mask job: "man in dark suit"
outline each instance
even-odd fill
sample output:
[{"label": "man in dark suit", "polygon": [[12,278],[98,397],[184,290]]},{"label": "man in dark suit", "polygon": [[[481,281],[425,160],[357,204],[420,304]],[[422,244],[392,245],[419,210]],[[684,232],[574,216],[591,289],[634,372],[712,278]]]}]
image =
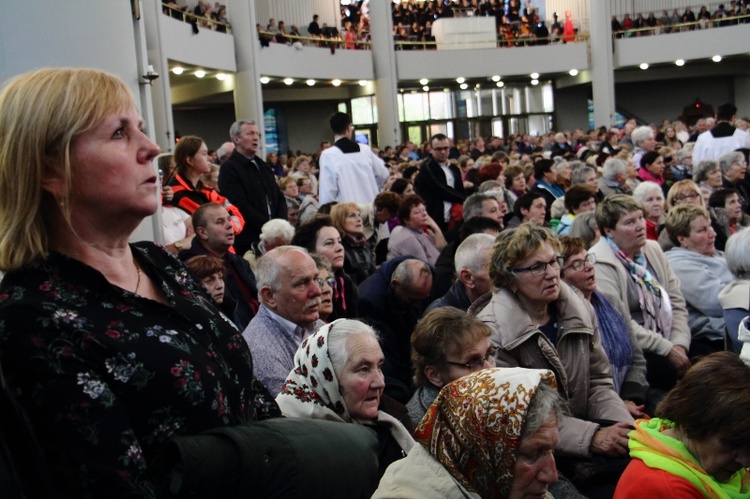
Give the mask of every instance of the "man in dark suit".
[{"label": "man in dark suit", "polygon": [[448,156],[450,148],[450,140],[443,134],[436,134],[430,139],[431,149],[431,158],[425,162],[415,180],[415,190],[425,201],[425,206],[428,213],[438,225],[445,234],[447,232],[452,204],[462,204],[466,197],[460,170],[448,161]]},{"label": "man in dark suit", "polygon": [[270,166],[260,158],[256,156],[261,138],[258,127],[253,121],[237,121],[230,127],[230,136],[236,149],[221,167],[218,183],[221,194],[227,197],[231,203],[239,209],[245,219],[245,229],[236,237],[235,248],[239,255],[243,255],[259,237],[263,224],[273,218],[287,219],[287,208],[283,194],[278,187]]}]

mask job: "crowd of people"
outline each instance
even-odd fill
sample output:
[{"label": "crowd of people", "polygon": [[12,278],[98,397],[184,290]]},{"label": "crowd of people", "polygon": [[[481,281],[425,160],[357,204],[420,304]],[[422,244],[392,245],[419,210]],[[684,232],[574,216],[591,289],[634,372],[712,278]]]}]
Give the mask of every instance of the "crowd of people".
[{"label": "crowd of people", "polygon": [[682,14],[675,8],[670,15],[667,10],[662,10],[661,16],[654,12],[649,13],[645,18],[643,14],[639,13],[634,17],[629,13],[624,14],[621,21],[616,16],[612,17],[611,25],[612,33],[617,37],[645,36],[665,33],[682,32],[741,24],[750,23],[750,14],[749,7],[750,3],[746,0],[732,0],[727,9],[724,4],[719,4],[716,11],[710,12],[707,6],[701,6],[696,15],[691,7],[686,7]]},{"label": "crowd of people", "polygon": [[[527,136],[458,141],[438,133],[419,147],[411,143],[383,151],[355,142],[350,116],[336,112],[330,119],[332,138],[314,154],[260,156],[260,126],[247,119],[230,124],[228,141],[213,152],[200,137],[184,136],[169,155],[148,140],[128,86],[111,74],[89,69],[43,69],[14,78],[0,94],[0,265],[0,353],[4,387],[24,415],[1,440],[40,495],[169,497],[221,491],[227,497],[258,490],[267,496],[358,497],[595,497],[670,496],[677,488],[697,497],[743,497],[750,493],[750,366],[750,251],[750,178],[746,175],[750,139],[732,103],[719,106],[715,121],[699,120],[693,129],[674,123]],[[164,244],[128,241],[142,220],[161,209]]]},{"label": "crowd of people", "polygon": [[163,10],[164,14],[189,23],[193,26],[194,33],[198,33],[200,28],[204,28],[226,33],[230,26],[228,22],[227,15],[226,6],[217,1],[213,6],[207,1],[199,0],[192,9],[186,4],[179,4],[173,0],[162,0]]}]

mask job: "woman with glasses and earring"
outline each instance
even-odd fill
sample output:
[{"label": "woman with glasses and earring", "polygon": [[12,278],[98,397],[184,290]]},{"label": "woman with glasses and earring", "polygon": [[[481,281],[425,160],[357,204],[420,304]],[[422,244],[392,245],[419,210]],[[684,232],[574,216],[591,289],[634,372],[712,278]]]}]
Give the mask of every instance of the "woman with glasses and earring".
[{"label": "woman with glasses and earring", "polygon": [[[633,418],[614,388],[608,359],[603,348],[593,309],[582,297],[560,279],[560,242],[552,231],[531,223],[525,223],[516,228],[499,233],[490,263],[490,277],[495,291],[476,300],[470,310],[493,330],[491,340],[498,348],[496,360],[498,367],[520,367],[538,369],[552,369],[555,373],[561,395],[568,400],[570,414],[560,419],[560,440],[555,450],[578,459],[587,459],[592,455],[616,457],[628,455],[627,438]],[[597,420],[614,422],[611,426],[602,427]],[[613,491],[617,478],[609,485]]]},{"label": "woman with glasses and earring", "polygon": [[594,254],[588,252],[584,241],[579,238],[566,236],[561,238],[561,253],[564,260],[560,272],[562,280],[582,293],[584,297],[593,306],[604,350],[609,360],[615,389],[624,401],[629,412],[635,418],[643,416],[647,398],[648,384],[646,380],[646,362],[641,349],[623,317],[623,311],[617,310],[596,288],[596,279],[594,269],[596,259]]},{"label": "woman with glasses and earring", "polygon": [[316,264],[318,271],[316,282],[321,290],[320,303],[318,309],[320,320],[327,323],[329,318],[333,311],[333,288],[335,285],[335,278],[329,261],[321,255],[313,254],[312,257]]},{"label": "woman with glasses and earring", "polygon": [[411,358],[414,369],[414,380],[417,390],[406,405],[414,427],[418,426],[426,412],[437,396],[443,386],[459,378],[486,368],[496,367],[494,356],[497,348],[490,342],[491,329],[475,317],[455,307],[445,306],[433,310],[425,315],[416,326],[411,336]]}]

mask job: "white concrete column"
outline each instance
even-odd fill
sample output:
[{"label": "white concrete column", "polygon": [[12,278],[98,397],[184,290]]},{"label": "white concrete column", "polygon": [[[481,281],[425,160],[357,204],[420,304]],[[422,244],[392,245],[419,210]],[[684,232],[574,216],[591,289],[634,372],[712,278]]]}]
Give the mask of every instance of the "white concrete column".
[{"label": "white concrete column", "polygon": [[161,0],[142,0],[142,18],[145,22],[148,51],[148,63],[154,66],[155,71],[161,76],[155,80],[149,88],[152,101],[153,119],[152,138],[159,146],[163,150],[172,152],[174,145],[175,136],[172,109],[170,76],[167,56],[162,49],[164,45],[161,35],[161,21],[168,17],[162,14]]},{"label": "white concrete column", "polygon": [[[232,33],[235,43],[235,50],[237,65],[237,72],[235,76],[234,102],[236,119],[254,120],[263,134],[263,105],[262,86],[260,82],[260,74],[256,62],[259,58],[260,46],[257,35],[256,22],[255,0],[233,0],[227,3],[227,14],[232,23]],[[260,157],[265,157],[265,141],[261,140],[259,153]],[[227,133],[228,135],[229,124],[227,124]]]},{"label": "white concrete column", "polygon": [[401,132],[399,122],[397,98],[398,94],[398,80],[396,72],[395,53],[392,32],[391,1],[378,0],[369,2],[370,7],[372,52],[375,80],[375,94],[377,102],[378,116],[378,145],[381,149],[389,145],[394,146],[402,143]]},{"label": "white concrete column", "polygon": [[615,100],[613,54],[613,43],[611,29],[611,6],[609,0],[589,0],[590,20],[590,40],[591,72],[594,118],[594,126],[612,126],[615,121]]}]

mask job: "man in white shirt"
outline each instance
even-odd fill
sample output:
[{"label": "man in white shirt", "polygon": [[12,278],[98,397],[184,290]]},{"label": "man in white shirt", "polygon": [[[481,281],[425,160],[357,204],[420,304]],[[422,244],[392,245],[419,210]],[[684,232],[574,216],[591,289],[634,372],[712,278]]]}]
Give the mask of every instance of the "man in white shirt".
[{"label": "man in white shirt", "polygon": [[351,118],[344,113],[338,112],[330,117],[330,125],[334,135],[334,142],[333,146],[324,150],[320,155],[319,204],[323,205],[332,202],[352,202],[360,204],[368,204],[372,202],[389,176],[389,172],[380,158],[376,156],[368,146],[357,143],[351,140],[353,129]]},{"label": "man in white shirt", "polygon": [[750,147],[750,134],[731,125],[734,120],[737,109],[733,104],[727,103],[718,107],[716,117],[716,124],[713,128],[706,131],[699,135],[693,150],[693,163],[696,164],[705,159],[710,159],[717,160],[724,154],[742,148],[746,148]]}]

